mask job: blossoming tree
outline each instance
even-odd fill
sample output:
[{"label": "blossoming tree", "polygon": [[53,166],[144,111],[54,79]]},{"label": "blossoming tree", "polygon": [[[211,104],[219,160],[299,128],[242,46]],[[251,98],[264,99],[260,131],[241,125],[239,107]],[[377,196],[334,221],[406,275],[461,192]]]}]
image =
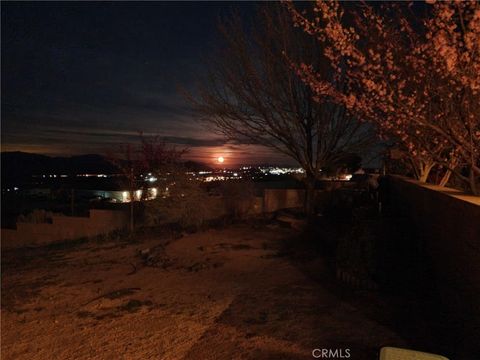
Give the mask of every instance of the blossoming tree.
[{"label": "blossoming tree", "polygon": [[319,97],[327,96],[344,105],[354,114],[375,124],[381,136],[396,139],[402,148],[408,153],[420,180],[426,181],[430,170],[437,165],[446,169],[446,175],[440,183],[445,184],[451,171],[468,185],[472,192],[478,194],[480,175],[480,5],[476,2],[440,2],[426,8],[426,15],[418,17],[409,5],[394,3],[374,5],[316,1],[311,12],[301,11],[292,3],[287,3],[296,25],[301,27],[324,46],[326,55],[335,69],[336,78],[348,84],[340,91],[321,79],[310,63],[297,63],[297,71]]}]

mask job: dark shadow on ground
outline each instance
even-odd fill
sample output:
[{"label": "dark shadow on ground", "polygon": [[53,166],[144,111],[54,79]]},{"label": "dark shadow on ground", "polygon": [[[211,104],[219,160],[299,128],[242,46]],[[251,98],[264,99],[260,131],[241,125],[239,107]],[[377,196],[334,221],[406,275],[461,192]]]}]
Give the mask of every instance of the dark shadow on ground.
[{"label": "dark shadow on ground", "polygon": [[[461,328],[462,324],[454,321],[439,301],[438,293],[429,259],[424,254],[422,241],[415,235],[415,231],[405,219],[389,213],[378,214],[375,206],[368,205],[362,209],[354,208],[343,212],[338,209],[317,218],[301,237],[287,239],[279,251],[306,276],[328,290],[337,298],[358,309],[364,316],[381,325],[392,329],[402,337],[411,349],[439,354],[455,359],[470,360],[477,357],[463,348],[464,341],[456,330]],[[338,280],[336,275],[337,267],[339,239],[350,236],[358,236],[358,232],[353,234],[351,229],[359,227],[359,222],[364,231],[369,232],[375,245],[375,271],[370,276],[377,286],[376,290],[357,289]],[[371,359],[375,358],[371,349],[365,349],[371,353]],[[363,216],[356,216],[356,212],[363,212]],[[382,346],[396,346],[387,342]],[[339,334],[338,342],[345,334]]]}]

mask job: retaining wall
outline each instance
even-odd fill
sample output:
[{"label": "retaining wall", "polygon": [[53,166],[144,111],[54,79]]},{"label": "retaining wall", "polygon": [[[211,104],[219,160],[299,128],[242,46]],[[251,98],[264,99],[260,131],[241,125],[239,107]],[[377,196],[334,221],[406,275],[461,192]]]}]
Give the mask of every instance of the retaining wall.
[{"label": "retaining wall", "polygon": [[[59,241],[70,240],[85,237],[91,237],[106,233],[123,228],[128,224],[128,214],[123,211],[93,209],[89,211],[89,217],[52,216],[52,223],[27,223],[17,222],[16,230],[8,229],[1,229],[2,248],[44,245]],[[264,189],[263,196],[257,197],[252,201],[246,201],[235,204],[235,212],[243,214],[250,214],[271,213],[282,209],[303,207],[304,203],[305,189]],[[215,199],[219,202],[218,207],[222,209],[218,215],[226,215],[225,205],[221,199]],[[319,194],[326,192],[318,189],[316,198],[320,198]]]},{"label": "retaining wall", "polygon": [[305,190],[301,189],[264,189],[263,208],[263,212],[270,213],[282,209],[300,207],[304,205]]},{"label": "retaining wall", "polygon": [[93,209],[89,211],[89,217],[52,216],[52,223],[17,223],[16,229],[1,229],[1,243],[2,248],[44,245],[63,240],[68,240],[86,237],[91,237],[111,232],[115,230],[124,228],[128,222],[128,213],[121,211]]},{"label": "retaining wall", "polygon": [[433,268],[435,276],[435,281],[440,293],[442,302],[448,307],[449,311],[459,322],[463,323],[471,342],[475,340],[470,337],[479,336],[480,332],[480,197],[470,196],[454,189],[422,184],[416,181],[398,177],[389,177],[387,183],[387,199],[389,208],[408,218],[414,228],[418,241],[421,241]]}]

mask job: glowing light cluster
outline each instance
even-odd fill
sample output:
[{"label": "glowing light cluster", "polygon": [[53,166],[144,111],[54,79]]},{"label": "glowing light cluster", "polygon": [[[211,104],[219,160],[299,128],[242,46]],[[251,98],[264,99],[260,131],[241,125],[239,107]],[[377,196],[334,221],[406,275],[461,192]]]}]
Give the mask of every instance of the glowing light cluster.
[{"label": "glowing light cluster", "polygon": [[260,168],[260,171],[264,174],[278,175],[293,174],[303,174],[304,170],[302,168],[298,168],[278,167],[268,167],[266,168]]},{"label": "glowing light cluster", "polygon": [[[152,200],[157,198],[158,194],[158,189],[156,188],[149,188],[148,191],[146,199],[142,200]],[[134,201],[141,201],[142,199],[143,192],[142,188],[134,191]],[[126,203],[131,201],[130,195],[128,191],[122,191],[122,202]],[[166,191],[168,191],[168,188],[166,188]]]}]

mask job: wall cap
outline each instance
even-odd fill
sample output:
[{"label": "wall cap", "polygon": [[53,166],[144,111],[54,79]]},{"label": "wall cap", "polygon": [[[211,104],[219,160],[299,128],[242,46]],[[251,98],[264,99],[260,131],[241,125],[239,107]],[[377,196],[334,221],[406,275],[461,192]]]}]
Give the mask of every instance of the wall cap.
[{"label": "wall cap", "polygon": [[480,206],[480,196],[477,196],[469,194],[457,189],[430,184],[421,182],[417,180],[402,176],[398,175],[387,175],[394,179],[404,181],[409,183],[414,184],[427,189],[438,192],[443,194],[463,201],[468,202],[474,205]]}]

